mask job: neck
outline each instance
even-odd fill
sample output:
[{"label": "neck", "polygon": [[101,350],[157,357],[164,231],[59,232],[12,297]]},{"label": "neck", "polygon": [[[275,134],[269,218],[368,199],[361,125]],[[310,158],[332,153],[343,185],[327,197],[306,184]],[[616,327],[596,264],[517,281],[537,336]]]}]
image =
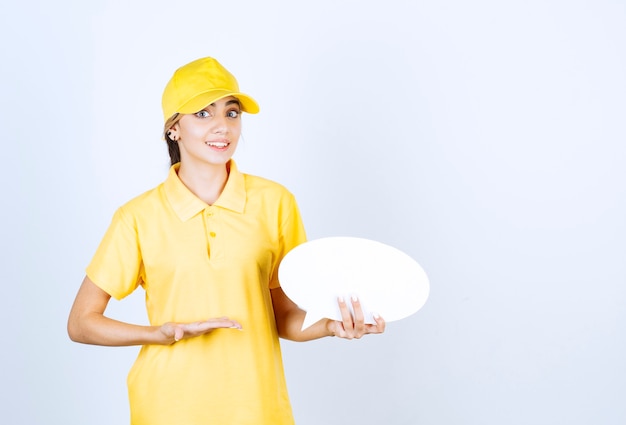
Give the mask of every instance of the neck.
[{"label": "neck", "polygon": [[180,179],[191,192],[204,202],[210,205],[214,204],[217,200],[222,192],[228,179],[229,169],[229,163],[226,164],[198,167],[182,162],[178,171],[178,175]]}]

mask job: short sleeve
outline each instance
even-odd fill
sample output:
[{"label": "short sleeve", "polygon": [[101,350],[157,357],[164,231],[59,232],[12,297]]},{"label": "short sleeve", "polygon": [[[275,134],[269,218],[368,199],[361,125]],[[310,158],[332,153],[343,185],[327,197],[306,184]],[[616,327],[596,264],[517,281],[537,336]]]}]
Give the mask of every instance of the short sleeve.
[{"label": "short sleeve", "polygon": [[280,263],[285,255],[292,249],[306,241],[306,235],[299,209],[294,196],[290,193],[286,200],[281,203],[281,211],[282,223],[280,227],[279,242],[276,266],[273,271],[269,286],[271,290],[280,286],[278,279],[278,270]]},{"label": "short sleeve", "polygon": [[133,292],[141,282],[142,259],[136,227],[122,207],[115,212],[111,223],[86,270],[87,276],[100,288],[118,300],[123,298]]}]

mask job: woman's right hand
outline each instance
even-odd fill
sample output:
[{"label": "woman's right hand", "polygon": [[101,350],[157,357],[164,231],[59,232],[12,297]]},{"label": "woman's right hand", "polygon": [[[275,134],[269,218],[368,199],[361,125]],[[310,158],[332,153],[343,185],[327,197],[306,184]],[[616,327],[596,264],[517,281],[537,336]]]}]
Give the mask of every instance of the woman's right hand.
[{"label": "woman's right hand", "polygon": [[68,334],[73,341],[82,343],[109,346],[124,346],[158,344],[163,345],[169,345],[183,338],[190,338],[209,333],[215,329],[222,328],[242,329],[241,324],[226,317],[215,318],[191,323],[169,323],[159,326],[148,326],[132,324],[119,321],[106,317],[104,313],[111,296],[92,282],[86,275],[77,294],[68,319]]},{"label": "woman's right hand", "polygon": [[223,328],[237,329],[241,331],[242,327],[237,321],[231,320],[227,317],[220,317],[197,322],[185,323],[178,323],[170,322],[163,324],[159,329],[171,345],[172,344],[183,339],[192,338],[209,333],[216,329]]}]

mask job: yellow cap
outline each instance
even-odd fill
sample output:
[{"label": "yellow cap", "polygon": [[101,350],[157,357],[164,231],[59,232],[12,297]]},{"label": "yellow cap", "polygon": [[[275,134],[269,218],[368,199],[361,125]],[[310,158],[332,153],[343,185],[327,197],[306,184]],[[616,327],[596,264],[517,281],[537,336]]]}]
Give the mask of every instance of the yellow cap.
[{"label": "yellow cap", "polygon": [[256,101],[248,95],[239,92],[239,87],[236,78],[216,60],[210,57],[206,57],[187,64],[177,69],[165,88],[162,98],[162,105],[165,122],[175,113],[186,114],[195,113],[218,100],[228,96],[234,96],[239,100],[243,111],[253,114],[259,113],[259,107]]}]

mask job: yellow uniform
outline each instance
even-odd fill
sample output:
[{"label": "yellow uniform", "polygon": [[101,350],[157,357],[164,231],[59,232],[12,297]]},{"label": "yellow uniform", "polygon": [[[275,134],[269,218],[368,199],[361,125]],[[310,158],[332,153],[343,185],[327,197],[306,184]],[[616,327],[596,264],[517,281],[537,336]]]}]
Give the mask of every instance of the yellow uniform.
[{"label": "yellow uniform", "polygon": [[240,173],[230,160],[230,174],[222,194],[211,207],[190,192],[176,175],[178,165],[173,165],[165,182],[132,200],[117,210],[111,224],[86,272],[93,282],[116,299],[126,297],[140,285],[144,287],[150,324],[160,325],[166,322],[190,322],[225,316],[241,323],[243,330],[219,329],[200,337],[182,340],[170,346],[151,345],[143,346],[128,378],[132,425],[294,424],[285,381],[278,337],[269,289],[279,286],[277,272],[280,261],[289,250],[305,241],[305,233],[295,199],[283,186],[265,179]]}]

